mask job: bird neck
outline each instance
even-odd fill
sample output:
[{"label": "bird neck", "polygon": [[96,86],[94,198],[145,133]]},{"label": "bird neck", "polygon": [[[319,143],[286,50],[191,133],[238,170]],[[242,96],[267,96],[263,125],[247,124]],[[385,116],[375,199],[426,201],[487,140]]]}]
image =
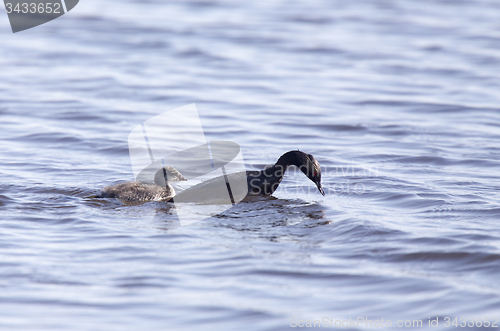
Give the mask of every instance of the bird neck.
[{"label": "bird neck", "polygon": [[294,165],[298,167],[300,166],[298,157],[299,151],[291,151],[282,155],[274,165],[264,170],[266,176],[277,178],[281,181],[283,177],[285,172],[290,165]]},{"label": "bird neck", "polygon": [[300,167],[301,163],[299,159],[299,155],[303,154],[302,152],[298,151],[289,151],[281,156],[278,160],[275,165],[278,165],[284,167],[285,169],[289,167],[290,165],[294,165],[298,167]]}]

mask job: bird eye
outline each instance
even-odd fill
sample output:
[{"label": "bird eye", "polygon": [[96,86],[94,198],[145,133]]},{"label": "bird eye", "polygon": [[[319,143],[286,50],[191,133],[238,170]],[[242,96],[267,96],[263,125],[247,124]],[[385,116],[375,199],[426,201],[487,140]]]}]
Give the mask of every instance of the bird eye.
[{"label": "bird eye", "polygon": [[313,176],[317,176],[317,172],[315,171],[314,170]]}]

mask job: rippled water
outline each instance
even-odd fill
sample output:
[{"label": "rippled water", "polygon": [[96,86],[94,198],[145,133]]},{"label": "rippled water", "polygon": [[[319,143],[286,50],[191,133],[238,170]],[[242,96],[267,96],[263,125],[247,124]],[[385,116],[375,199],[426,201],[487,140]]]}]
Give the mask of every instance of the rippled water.
[{"label": "rippled water", "polygon": [[[183,329],[224,330],[288,330],[292,319],[353,318],[424,320],[439,318],[443,329],[443,317],[500,317],[500,230],[500,161],[500,2],[492,0],[456,1],[181,1],[106,1],[84,0],[66,16],[39,27],[12,35],[4,9],[0,13],[0,120],[0,327],[7,330],[162,330]],[[196,102],[208,140],[230,140],[240,144],[248,167],[258,169],[275,162],[282,153],[298,148],[314,155],[323,167],[324,198],[302,174],[290,172],[272,198],[246,201],[219,215],[190,226],[180,226],[170,205],[156,202],[133,206],[89,197],[98,193],[102,187],[133,178],[127,146],[127,134],[138,124],[162,112]],[[193,213],[207,210],[193,205]]]}]

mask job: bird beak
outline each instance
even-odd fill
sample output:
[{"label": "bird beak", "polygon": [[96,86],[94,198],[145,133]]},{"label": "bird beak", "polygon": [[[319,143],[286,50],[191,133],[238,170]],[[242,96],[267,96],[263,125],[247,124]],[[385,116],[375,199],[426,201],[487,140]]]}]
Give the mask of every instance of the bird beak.
[{"label": "bird beak", "polygon": [[325,193],[322,187],[320,182],[316,183],[318,189],[323,196],[325,196]]}]

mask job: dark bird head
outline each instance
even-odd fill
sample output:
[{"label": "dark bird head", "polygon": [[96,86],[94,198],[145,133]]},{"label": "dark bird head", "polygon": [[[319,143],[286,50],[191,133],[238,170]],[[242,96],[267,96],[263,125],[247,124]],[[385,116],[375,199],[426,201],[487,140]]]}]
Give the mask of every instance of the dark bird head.
[{"label": "dark bird head", "polygon": [[315,184],[322,195],[325,195],[324,191],[321,184],[321,169],[318,161],[310,154],[305,153],[297,150],[298,151],[290,151],[281,156],[276,164],[281,165],[286,167],[292,164],[296,166]]},{"label": "dark bird head", "polygon": [[322,195],[324,196],[325,194],[321,184],[321,168],[318,161],[310,154],[306,154],[304,153],[305,158],[304,159],[304,164],[300,166],[299,167],[302,172],[315,184]]}]

